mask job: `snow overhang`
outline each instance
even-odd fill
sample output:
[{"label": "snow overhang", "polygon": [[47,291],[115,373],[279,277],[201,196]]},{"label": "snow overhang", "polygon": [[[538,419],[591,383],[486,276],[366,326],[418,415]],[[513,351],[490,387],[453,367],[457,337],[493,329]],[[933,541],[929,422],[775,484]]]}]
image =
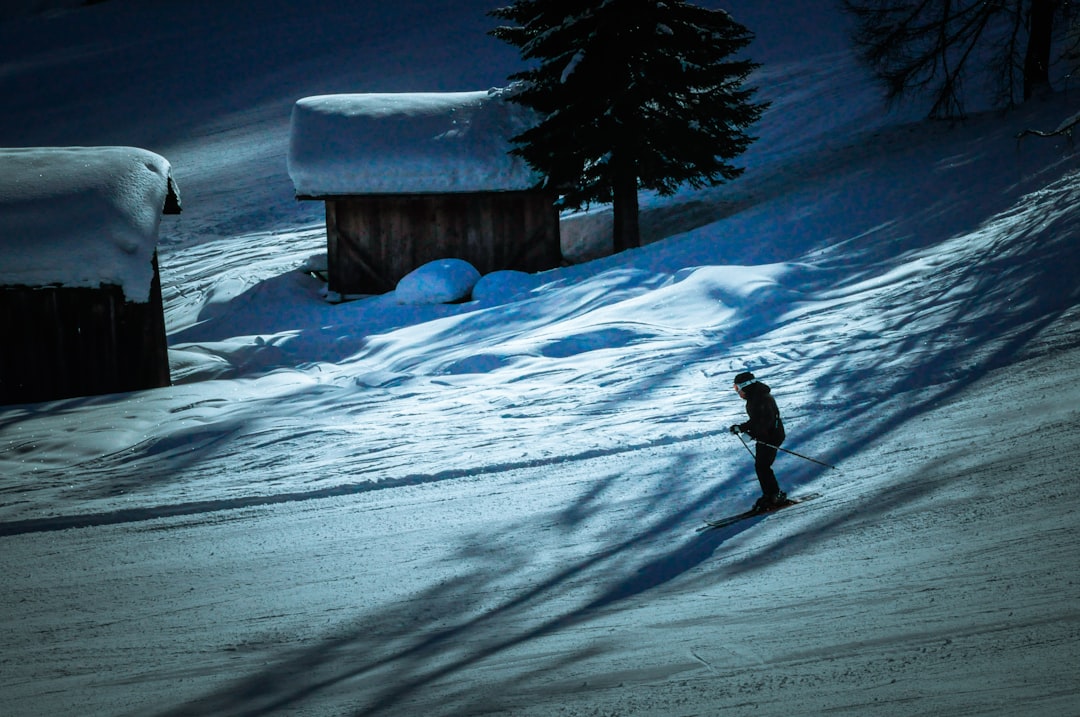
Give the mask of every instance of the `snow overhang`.
[{"label": "snow overhang", "polygon": [[143,303],[149,301],[160,221],[163,213],[180,213],[180,203],[168,160],[150,151],[129,147],[48,147],[0,149],[0,287],[83,287],[120,286],[128,302]]},{"label": "snow overhang", "polygon": [[298,199],[320,199],[338,196],[522,191],[537,187],[543,178],[518,157],[510,155],[511,139],[535,124],[535,116],[530,110],[507,100],[503,90],[469,92],[344,94],[308,97],[297,101],[292,112],[288,168]]}]

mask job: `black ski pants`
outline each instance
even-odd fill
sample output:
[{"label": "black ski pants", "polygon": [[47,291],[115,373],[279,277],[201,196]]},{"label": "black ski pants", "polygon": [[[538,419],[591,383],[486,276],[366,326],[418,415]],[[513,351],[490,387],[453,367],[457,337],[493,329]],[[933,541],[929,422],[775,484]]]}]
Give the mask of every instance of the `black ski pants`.
[{"label": "black ski pants", "polygon": [[763,496],[775,496],[780,490],[772,466],[777,456],[777,449],[758,441],[755,452],[755,470]]}]

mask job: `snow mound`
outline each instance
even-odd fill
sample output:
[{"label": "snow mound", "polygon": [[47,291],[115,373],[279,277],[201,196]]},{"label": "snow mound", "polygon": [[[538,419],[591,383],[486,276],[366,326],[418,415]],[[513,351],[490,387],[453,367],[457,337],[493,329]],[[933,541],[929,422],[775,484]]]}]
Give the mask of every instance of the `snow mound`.
[{"label": "snow mound", "polygon": [[485,274],[473,288],[472,293],[472,298],[483,303],[496,304],[509,302],[526,296],[543,284],[542,279],[536,275],[514,270],[500,270]]},{"label": "snow mound", "polygon": [[534,124],[532,111],[505,100],[505,90],[463,92],[346,94],[313,96],[296,101],[292,114],[287,167],[298,197],[317,197],[368,194],[439,193],[527,190],[542,180],[522,159],[509,154],[512,138]]},{"label": "snow mound", "polygon": [[468,262],[458,259],[441,259],[424,264],[402,278],[397,285],[395,293],[398,302],[403,304],[420,305],[450,303],[468,299],[474,287],[481,278],[479,271]]},{"label": "snow mound", "polygon": [[128,302],[147,303],[153,276],[152,258],[156,249],[162,212],[170,190],[170,163],[151,151],[129,147],[47,147],[0,149],[0,286],[54,286],[96,288],[105,285],[120,285]]}]

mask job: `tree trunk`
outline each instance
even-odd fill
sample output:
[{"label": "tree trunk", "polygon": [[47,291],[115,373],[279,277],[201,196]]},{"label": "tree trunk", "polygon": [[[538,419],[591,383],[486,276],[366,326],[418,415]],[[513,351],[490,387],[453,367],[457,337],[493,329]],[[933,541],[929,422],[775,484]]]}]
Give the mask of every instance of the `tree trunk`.
[{"label": "tree trunk", "polygon": [[1032,0],[1029,15],[1029,34],[1024,65],[1024,80],[1023,95],[1025,101],[1030,99],[1039,89],[1049,87],[1049,70],[1054,13],[1060,0]]},{"label": "tree trunk", "polygon": [[616,170],[613,180],[613,252],[618,253],[627,249],[641,246],[640,235],[638,193],[636,173],[623,167]]}]

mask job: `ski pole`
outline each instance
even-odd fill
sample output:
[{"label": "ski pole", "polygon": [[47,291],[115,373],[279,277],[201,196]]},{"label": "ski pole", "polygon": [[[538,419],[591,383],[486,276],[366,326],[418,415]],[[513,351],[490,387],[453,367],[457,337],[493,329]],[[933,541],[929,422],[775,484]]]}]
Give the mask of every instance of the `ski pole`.
[{"label": "ski pole", "polygon": [[[834,470],[838,470],[836,466],[826,463],[822,461],[796,452],[791,450],[762,441],[757,441],[758,443],[812,462]],[[740,433],[738,436],[748,451],[750,450],[748,445]]]},{"label": "ski pole", "polygon": [[742,434],[737,434],[740,440],[744,446],[751,455],[756,461],[756,456],[753,450],[749,446],[746,441],[742,439]]}]

